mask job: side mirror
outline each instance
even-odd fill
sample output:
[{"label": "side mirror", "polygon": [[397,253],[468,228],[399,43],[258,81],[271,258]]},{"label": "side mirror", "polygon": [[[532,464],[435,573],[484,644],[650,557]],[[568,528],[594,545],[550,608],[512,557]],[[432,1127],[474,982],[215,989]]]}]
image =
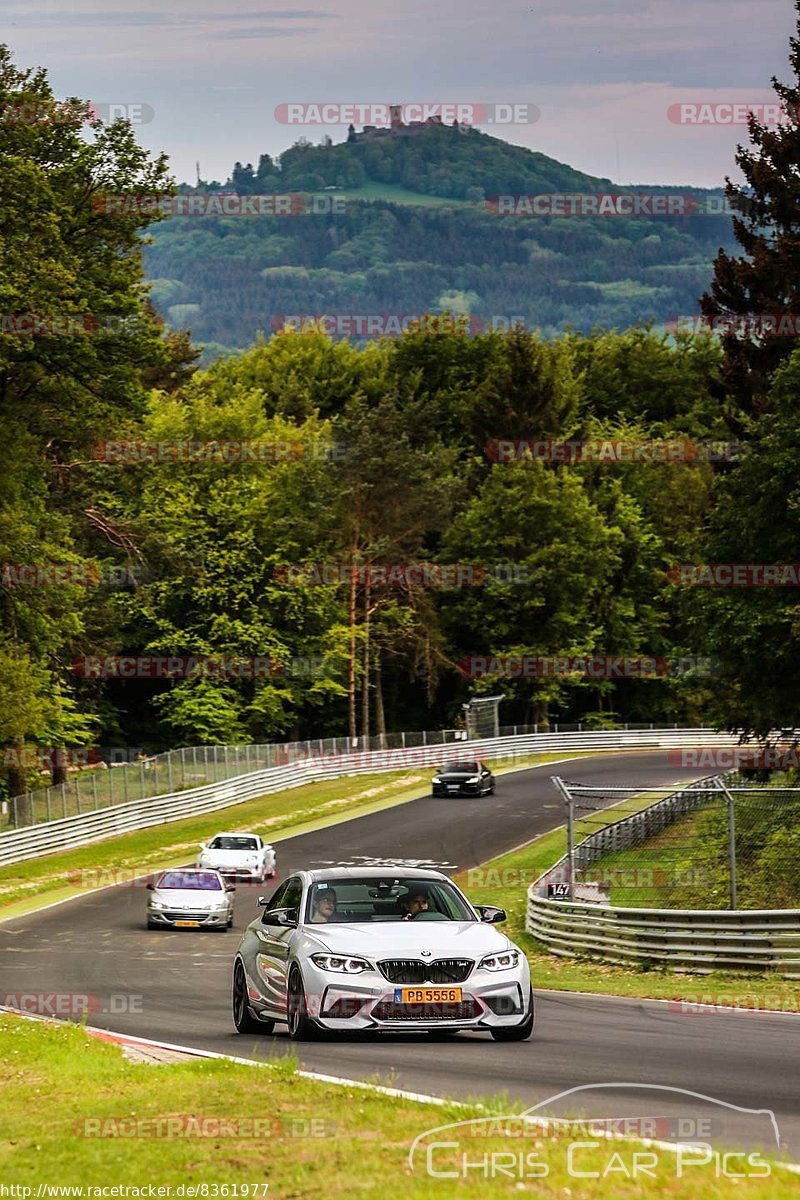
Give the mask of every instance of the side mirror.
[{"label": "side mirror", "polygon": [[205,843],[201,843],[200,845],[199,843],[199,848],[201,851],[207,849],[207,844]]},{"label": "side mirror", "polygon": [[479,905],[475,907],[481,916],[481,920],[486,923],[499,923],[503,922],[507,919],[507,915],[504,909],[495,906],[487,905]]},{"label": "side mirror", "polygon": [[154,891],[155,890],[155,886],[152,880],[151,880],[147,882],[146,886],[146,890]]},{"label": "side mirror", "polygon": [[257,906],[264,908],[268,905],[268,898],[264,896],[259,896],[257,900]]},{"label": "side mirror", "polygon": [[297,910],[289,908],[279,908],[266,911],[262,918],[262,924],[284,927],[297,927]]},{"label": "side mirror", "polygon": [[226,892],[236,892],[236,885],[232,883],[226,883],[225,888]]}]

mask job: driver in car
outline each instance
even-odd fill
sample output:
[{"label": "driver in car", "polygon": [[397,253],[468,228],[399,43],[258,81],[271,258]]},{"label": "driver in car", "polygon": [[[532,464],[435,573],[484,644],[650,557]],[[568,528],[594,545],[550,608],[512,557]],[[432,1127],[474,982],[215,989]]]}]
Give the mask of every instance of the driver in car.
[{"label": "driver in car", "polygon": [[402,920],[411,920],[420,912],[429,911],[429,900],[427,892],[420,890],[416,890],[408,893],[401,903],[405,910]]}]

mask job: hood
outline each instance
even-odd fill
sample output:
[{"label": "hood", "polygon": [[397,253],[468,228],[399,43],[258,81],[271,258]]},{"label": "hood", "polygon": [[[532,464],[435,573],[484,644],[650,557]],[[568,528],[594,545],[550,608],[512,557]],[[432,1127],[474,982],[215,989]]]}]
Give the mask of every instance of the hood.
[{"label": "hood", "polygon": [[203,909],[225,898],[227,893],[223,891],[217,891],[193,889],[170,889],[163,888],[154,890],[152,896],[174,908]]},{"label": "hood", "polygon": [[513,943],[494,926],[477,922],[456,922],[412,921],[355,924],[335,923],[328,925],[306,925],[303,932],[319,941],[322,948],[330,952],[354,955],[361,953],[368,958],[420,958],[422,949],[431,951],[431,960],[444,957],[465,957],[474,958],[509,948]]}]

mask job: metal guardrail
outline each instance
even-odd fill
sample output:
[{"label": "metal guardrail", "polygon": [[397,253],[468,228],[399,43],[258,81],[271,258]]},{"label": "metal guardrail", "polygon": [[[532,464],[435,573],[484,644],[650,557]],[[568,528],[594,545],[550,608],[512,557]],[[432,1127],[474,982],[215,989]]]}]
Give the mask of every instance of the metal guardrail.
[{"label": "metal guardrail", "polygon": [[[554,899],[547,896],[548,884],[568,882],[570,871],[567,854],[529,886],[525,929],[555,954],[570,957],[586,957],[622,965],[659,965],[700,974],[718,970],[774,970],[789,978],[800,978],[800,910],[691,910],[618,907],[605,902]],[[701,805],[714,789],[702,779],[638,812],[611,824],[589,836],[573,850],[573,869],[576,874],[608,853],[635,846]]]},{"label": "metal guardrail", "polygon": [[676,728],[538,733],[435,745],[335,754],[311,751],[305,759],[298,758],[290,764],[251,772],[201,787],[135,801],[21,828],[0,836],[0,866],[30,859],[47,853],[94,842],[119,834],[221,809],[261,796],[320,779],[330,779],[352,774],[380,772],[420,766],[439,766],[444,754],[464,753],[497,761],[546,752],[672,748],[689,749],[715,745],[736,745],[736,736],[707,729],[680,730]]},{"label": "metal guardrail", "polygon": [[[92,748],[61,752],[67,764],[85,762],[85,768],[69,771],[63,783],[30,790],[0,803],[0,836],[8,830],[47,822],[219,782],[262,769],[285,765],[319,755],[336,755],[377,750],[454,745],[468,740],[466,729],[449,729],[430,731],[401,731],[368,737],[333,737],[286,743],[185,746],[151,756],[126,748],[120,761],[118,748],[108,748],[104,756]],[[496,736],[508,737],[540,732],[539,725],[501,726]],[[583,723],[572,724],[554,723],[541,732],[583,732]],[[653,730],[654,725],[625,725],[621,730]],[[53,747],[47,747],[45,761],[58,751]],[[100,760],[90,765],[89,755],[95,753]],[[30,749],[31,759],[36,760],[35,748]],[[18,752],[24,761],[25,749]]]}]

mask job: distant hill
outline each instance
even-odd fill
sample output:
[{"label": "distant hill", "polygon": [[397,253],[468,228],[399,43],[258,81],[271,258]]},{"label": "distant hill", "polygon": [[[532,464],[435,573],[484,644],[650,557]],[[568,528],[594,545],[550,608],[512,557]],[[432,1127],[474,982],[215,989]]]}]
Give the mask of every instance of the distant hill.
[{"label": "distant hill", "polygon": [[693,193],[700,207],[720,208],[721,193],[692,188],[626,187],[583,173],[546,156],[472,130],[441,126],[402,136],[318,146],[297,144],[275,160],[262,154],[257,167],[236,163],[228,181],[181,188],[186,192],[235,192],[240,196],[282,193],[313,193],[324,212],[281,216],[174,216],[154,228],[145,259],[155,303],[172,326],[190,328],[196,341],[207,345],[206,358],[248,345],[260,331],[269,335],[287,314],[410,314],[447,309],[470,312],[483,321],[519,319],[550,337],[567,327],[622,326],[697,311],[697,298],[711,278],[711,261],[719,246],[733,244],[729,217],[718,215],[646,216],[499,216],[488,201],[496,195],[645,193],[655,195]]}]

